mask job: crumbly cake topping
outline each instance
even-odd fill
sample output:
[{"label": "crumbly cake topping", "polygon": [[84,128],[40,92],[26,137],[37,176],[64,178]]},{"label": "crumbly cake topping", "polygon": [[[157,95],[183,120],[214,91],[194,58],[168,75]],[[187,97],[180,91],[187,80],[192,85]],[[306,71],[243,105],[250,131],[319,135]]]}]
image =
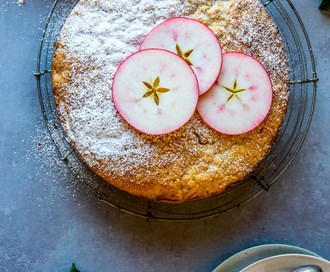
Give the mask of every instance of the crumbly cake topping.
[{"label": "crumbly cake topping", "polygon": [[[268,151],[282,122],[287,102],[287,84],[288,72],[282,42],[275,26],[264,10],[259,1],[251,0],[224,1],[136,0],[129,1],[119,0],[81,0],[71,13],[62,30],[56,50],[53,65],[53,86],[59,114],[65,131],[77,151],[90,167],[108,181],[116,186],[123,182],[134,194],[136,185],[143,186],[151,185],[158,188],[159,193],[164,188],[170,192],[173,187],[173,200],[192,199],[199,197],[205,197],[225,189],[229,184],[240,180],[257,165]],[[175,16],[188,16],[200,20],[211,28],[220,40],[224,51],[240,51],[254,56],[263,64],[270,75],[274,89],[274,99],[271,111],[265,122],[256,129],[246,134],[235,136],[222,135],[205,125],[197,113],[193,117],[184,127],[172,133],[159,136],[144,135],[129,126],[118,114],[113,104],[111,96],[112,79],[119,65],[124,59],[137,50],[145,35],[158,23]],[[194,188],[196,184],[200,187],[198,193]]]}]

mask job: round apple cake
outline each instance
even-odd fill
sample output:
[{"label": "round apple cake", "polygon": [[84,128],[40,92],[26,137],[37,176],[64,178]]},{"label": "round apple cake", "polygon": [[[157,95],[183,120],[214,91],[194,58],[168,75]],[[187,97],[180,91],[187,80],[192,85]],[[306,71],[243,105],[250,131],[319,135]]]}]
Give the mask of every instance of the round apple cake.
[{"label": "round apple cake", "polygon": [[[55,44],[55,50],[52,65],[52,86],[58,114],[64,130],[74,149],[88,166],[106,182],[128,193],[154,201],[181,202],[204,199],[224,192],[232,185],[243,180],[261,163],[271,148],[280,129],[286,112],[289,87],[289,73],[284,46],[277,28],[259,0],[231,0],[227,1],[211,0],[134,0],[130,1],[118,0],[81,0],[75,7],[67,19]],[[239,135],[225,135],[209,127],[196,111],[188,122],[176,131],[162,135],[150,135],[141,133],[129,125],[116,110],[112,98],[112,86],[113,78],[118,67],[128,56],[137,51],[145,35],[155,26],[167,19],[182,16],[196,19],[209,27],[219,39],[223,52],[241,52],[254,57],[264,66],[271,80],[273,88],[273,97],[270,110],[265,120],[253,130]]]}]

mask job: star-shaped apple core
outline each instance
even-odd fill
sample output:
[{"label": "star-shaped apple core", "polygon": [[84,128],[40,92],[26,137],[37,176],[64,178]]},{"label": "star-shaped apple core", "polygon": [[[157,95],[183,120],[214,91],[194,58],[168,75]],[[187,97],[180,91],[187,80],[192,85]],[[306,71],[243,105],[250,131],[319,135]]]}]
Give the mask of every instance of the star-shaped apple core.
[{"label": "star-shaped apple core", "polygon": [[148,88],[143,96],[143,98],[147,98],[148,97],[153,96],[154,101],[157,106],[159,105],[160,101],[159,94],[157,93],[165,93],[170,91],[170,89],[164,87],[160,87],[160,78],[161,77],[157,76],[153,83],[150,83],[143,81],[143,84]]},{"label": "star-shaped apple core", "polygon": [[229,102],[232,98],[236,97],[240,102],[241,100],[238,94],[246,90],[245,88],[238,88],[237,79],[235,79],[233,85],[233,87],[221,86],[225,89],[229,92],[230,92],[230,95],[228,97],[226,102]]},{"label": "star-shaped apple core", "polygon": [[177,55],[187,62],[188,64],[192,66],[193,65],[189,58],[189,57],[194,50],[195,49],[191,49],[185,52],[183,52],[181,48],[177,43],[176,45],[176,49]]}]

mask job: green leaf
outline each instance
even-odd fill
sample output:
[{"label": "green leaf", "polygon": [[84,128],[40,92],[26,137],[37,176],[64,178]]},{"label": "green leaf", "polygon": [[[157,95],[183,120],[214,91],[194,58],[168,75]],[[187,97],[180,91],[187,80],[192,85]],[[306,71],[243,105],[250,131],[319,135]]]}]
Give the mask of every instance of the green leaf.
[{"label": "green leaf", "polygon": [[177,53],[178,56],[182,57],[182,52],[180,47],[177,43],[176,45],[176,49]]},{"label": "green leaf", "polygon": [[163,87],[159,88],[156,90],[156,92],[165,93],[171,90],[167,88],[161,88]]},{"label": "green leaf", "polygon": [[147,88],[152,89],[152,85],[144,81],[143,82],[143,83]]},{"label": "green leaf", "polygon": [[330,0],[322,0],[322,2],[320,4],[319,9],[327,12],[330,12]]},{"label": "green leaf", "polygon": [[159,75],[155,80],[153,84],[153,88],[157,88],[159,86],[160,80]]},{"label": "green leaf", "polygon": [[160,101],[159,102],[159,97],[155,92],[154,96],[154,100],[157,106],[158,106]]},{"label": "green leaf", "polygon": [[72,263],[71,271],[69,272],[80,272],[76,267],[74,263]]},{"label": "green leaf", "polygon": [[151,91],[146,92],[143,96],[143,98],[145,98],[150,96],[155,92]]}]

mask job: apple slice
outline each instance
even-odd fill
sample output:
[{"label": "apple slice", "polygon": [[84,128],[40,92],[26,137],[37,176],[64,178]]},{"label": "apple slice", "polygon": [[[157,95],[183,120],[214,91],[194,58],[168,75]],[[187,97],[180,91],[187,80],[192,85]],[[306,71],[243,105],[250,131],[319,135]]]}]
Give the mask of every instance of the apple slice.
[{"label": "apple slice", "polygon": [[222,61],[222,52],[220,44],[214,33],[205,25],[197,20],[182,17],[178,17],[167,20],[160,24],[150,31],[141,44],[140,49],[155,48],[165,49],[177,54],[191,66],[197,78],[199,85],[199,93],[200,95],[204,93],[212,86],[219,74]]},{"label": "apple slice", "polygon": [[272,86],[270,78],[262,64],[252,57],[242,53],[225,53],[223,56],[223,65],[219,76],[213,87],[205,94],[200,99],[198,105],[198,111],[206,123],[216,130],[222,133],[232,135],[241,134],[249,131],[260,125],[267,115],[270,109],[272,101]]},{"label": "apple slice", "polygon": [[195,111],[199,97],[198,92],[198,83],[195,74],[188,64],[175,54],[166,50],[158,49],[142,50],[129,56],[119,67],[114,77],[112,90],[114,105],[122,117],[131,125],[140,131],[148,134],[157,135],[168,133],[173,131],[184,125],[191,117]]}]

